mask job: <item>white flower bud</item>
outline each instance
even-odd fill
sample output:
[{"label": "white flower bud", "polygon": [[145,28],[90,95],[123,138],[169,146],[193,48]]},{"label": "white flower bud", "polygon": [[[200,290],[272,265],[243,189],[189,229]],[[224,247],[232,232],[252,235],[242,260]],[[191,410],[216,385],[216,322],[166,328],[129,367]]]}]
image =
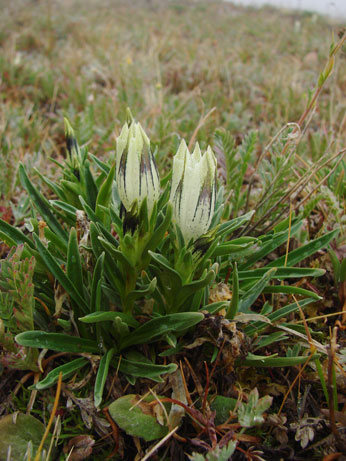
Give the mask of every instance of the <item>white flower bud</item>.
[{"label": "white flower bud", "polygon": [[214,211],[216,192],[216,160],[213,152],[209,146],[207,150],[202,156],[198,143],[191,155],[186,144],[183,140],[173,160],[173,166],[172,183],[170,199],[173,206],[173,219],[178,225],[183,235],[186,245],[191,239],[195,240],[208,231]]},{"label": "white flower bud", "polygon": [[139,209],[145,197],[147,198],[148,213],[151,214],[154,204],[158,200],[160,193],[160,184],[158,170],[152,153],[150,149],[150,141],[139,123],[133,122],[128,126],[127,122],[123,127],[119,136],[116,141],[116,180],[119,196],[126,210],[130,211],[136,200]]}]

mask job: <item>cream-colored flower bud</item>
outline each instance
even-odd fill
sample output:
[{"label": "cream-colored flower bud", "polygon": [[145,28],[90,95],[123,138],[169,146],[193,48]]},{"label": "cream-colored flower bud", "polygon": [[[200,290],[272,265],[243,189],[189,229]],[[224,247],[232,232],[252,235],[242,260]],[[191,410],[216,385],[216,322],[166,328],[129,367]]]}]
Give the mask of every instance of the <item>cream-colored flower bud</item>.
[{"label": "cream-colored flower bud", "polygon": [[202,156],[198,143],[191,155],[185,142],[186,141],[182,141],[176,154],[173,160],[173,166],[172,183],[170,199],[173,206],[173,219],[178,225],[183,235],[186,245],[191,239],[195,240],[208,231],[214,211],[216,192],[216,160],[213,152],[209,146],[207,150]]},{"label": "cream-colored flower bud", "polygon": [[160,182],[157,167],[152,153],[150,149],[150,141],[140,124],[136,122],[131,122],[130,127],[126,122],[123,127],[119,136],[116,141],[116,180],[119,196],[126,210],[130,211],[136,200],[139,209],[145,197],[147,198],[148,213],[151,214],[154,204],[158,200],[160,193]]}]

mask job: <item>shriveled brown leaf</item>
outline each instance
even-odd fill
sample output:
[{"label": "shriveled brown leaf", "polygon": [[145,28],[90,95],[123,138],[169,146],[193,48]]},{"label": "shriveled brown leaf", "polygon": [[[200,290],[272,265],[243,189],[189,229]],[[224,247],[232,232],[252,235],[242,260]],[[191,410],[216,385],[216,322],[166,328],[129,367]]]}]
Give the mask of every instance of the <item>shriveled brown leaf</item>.
[{"label": "shriveled brown leaf", "polygon": [[93,448],[94,443],[95,445],[95,440],[89,435],[80,435],[74,437],[64,446],[63,451],[66,455],[70,453],[69,458],[70,461],[80,461],[88,457],[92,454]]},{"label": "shriveled brown leaf", "polygon": [[321,428],[321,423],[322,419],[317,417],[316,418],[310,417],[305,413],[304,417],[297,422],[290,424],[290,428],[296,431],[295,440],[300,442],[302,449],[306,448],[309,443],[314,439],[315,433],[317,430]]}]

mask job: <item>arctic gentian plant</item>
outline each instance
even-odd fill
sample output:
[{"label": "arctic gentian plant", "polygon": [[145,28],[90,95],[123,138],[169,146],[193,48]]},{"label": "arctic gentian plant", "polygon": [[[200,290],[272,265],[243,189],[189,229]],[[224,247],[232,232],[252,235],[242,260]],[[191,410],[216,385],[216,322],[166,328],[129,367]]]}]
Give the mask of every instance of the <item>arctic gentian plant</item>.
[{"label": "arctic gentian plant", "polygon": [[[48,200],[30,180],[23,165],[19,167],[20,180],[31,199],[31,213],[24,230],[0,220],[0,238],[11,246],[21,246],[17,254],[21,261],[30,260],[30,264],[16,262],[24,280],[30,278],[33,284],[30,308],[30,331],[10,331],[17,318],[11,306],[17,306],[21,295],[16,286],[17,275],[13,272],[0,273],[1,306],[0,311],[0,342],[5,352],[12,353],[5,339],[15,335],[15,341],[28,356],[20,361],[35,371],[40,368],[32,359],[39,356],[31,350],[39,348],[76,354],[81,356],[72,361],[68,358],[36,385],[36,389],[43,389],[55,384],[61,371],[64,379],[87,365],[86,353],[99,356],[100,362],[95,382],[95,405],[100,405],[109,366],[118,369],[132,382],[141,377],[162,382],[162,375],[177,370],[176,359],[169,363],[168,357],[179,353],[188,339],[188,333],[209,313],[223,312],[226,323],[242,314],[242,323],[248,316],[250,324],[242,330],[250,337],[262,333],[256,350],[271,341],[271,337],[263,335],[269,323],[263,321],[263,315],[267,316],[273,329],[275,322],[299,308],[296,302],[273,312],[270,304],[265,303],[259,316],[250,309],[261,294],[280,293],[301,295],[301,308],[319,298],[314,292],[276,282],[284,279],[321,275],[325,271],[294,266],[326,245],[336,236],[335,230],[262,267],[256,265],[300,230],[302,222],[299,216],[290,223],[286,219],[267,235],[256,237],[249,235],[231,239],[234,231],[245,227],[253,213],[248,213],[229,221],[223,217],[224,198],[222,186],[217,192],[217,167],[215,157],[210,147],[202,154],[197,143],[191,155],[183,140],[173,161],[172,184],[161,190],[158,172],[148,138],[140,124],[131,119],[123,127],[116,141],[116,158],[103,162],[79,145],[70,124],[66,120],[67,158],[61,168],[61,177],[55,182],[38,173],[55,198]],[[307,356],[287,357],[260,357],[250,354],[242,363],[257,366],[281,366],[303,363]],[[210,289],[216,289],[221,281],[227,284],[233,299],[211,298]],[[155,348],[146,345],[157,343]],[[30,273],[24,273],[30,266]]]}]

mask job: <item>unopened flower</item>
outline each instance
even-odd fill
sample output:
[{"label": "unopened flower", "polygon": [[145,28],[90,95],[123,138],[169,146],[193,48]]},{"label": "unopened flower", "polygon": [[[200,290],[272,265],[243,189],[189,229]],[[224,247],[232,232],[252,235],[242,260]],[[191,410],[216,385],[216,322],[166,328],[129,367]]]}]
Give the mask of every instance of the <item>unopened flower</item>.
[{"label": "unopened flower", "polygon": [[116,141],[116,180],[119,196],[126,210],[129,212],[136,201],[139,210],[145,197],[147,198],[148,213],[151,214],[155,202],[158,200],[160,192],[160,184],[158,170],[152,153],[150,149],[150,141],[139,123],[132,121],[129,126],[126,122],[119,136]]},{"label": "unopened flower", "polygon": [[212,218],[214,210],[216,193],[216,160],[213,152],[209,146],[207,150],[202,156],[198,142],[192,154],[190,153],[184,140],[183,139],[173,160],[173,173],[170,200],[173,206],[173,219],[179,227],[183,235],[186,245],[191,239],[195,240],[208,231]]}]

